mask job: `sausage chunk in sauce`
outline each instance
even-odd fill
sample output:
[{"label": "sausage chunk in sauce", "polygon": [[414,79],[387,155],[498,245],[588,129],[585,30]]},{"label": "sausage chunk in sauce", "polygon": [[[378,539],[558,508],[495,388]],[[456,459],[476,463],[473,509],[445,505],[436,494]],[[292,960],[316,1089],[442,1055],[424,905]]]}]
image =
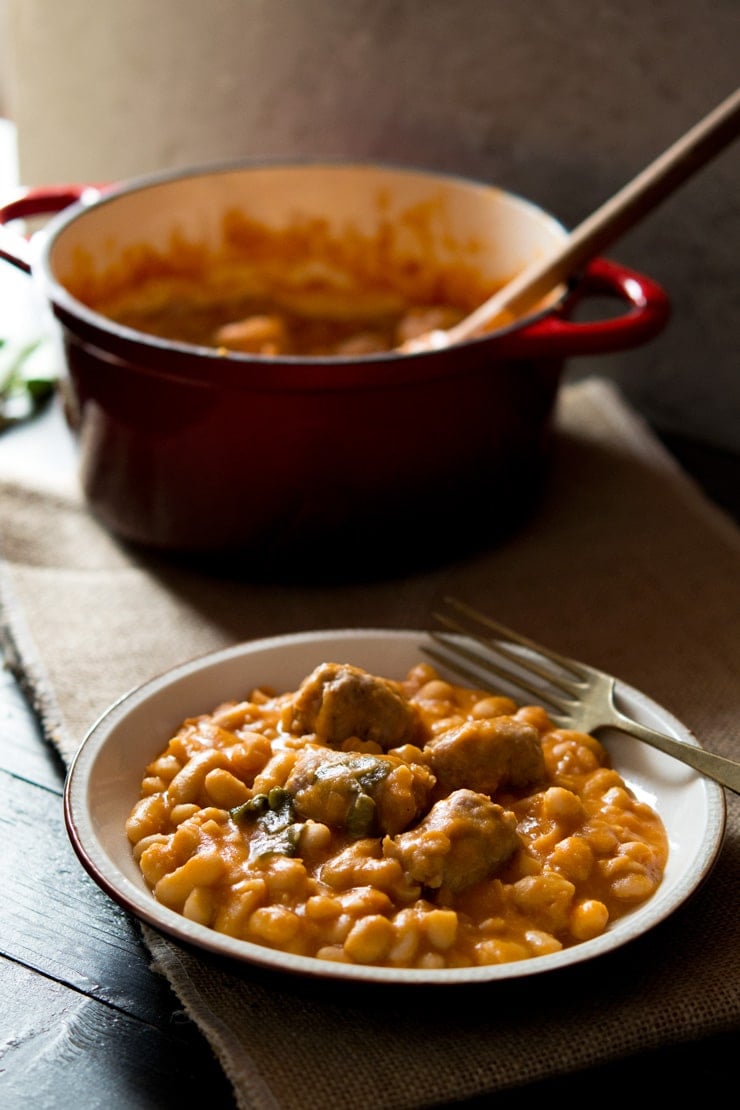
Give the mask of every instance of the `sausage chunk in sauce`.
[{"label": "sausage chunk in sauce", "polygon": [[286,784],[286,789],[293,795],[295,811],[299,817],[314,820],[341,831],[354,838],[400,832],[426,811],[435,779],[427,767],[417,764],[409,764],[394,756],[330,751],[316,748],[307,750],[300,754]]},{"label": "sausage chunk in sauce", "polygon": [[382,751],[413,742],[421,727],[417,710],[403,695],[397,684],[369,674],[360,668],[346,664],[325,663],[316,668],[304,681],[289,705],[284,710],[281,724],[290,732],[297,735],[312,733],[328,745],[337,747],[351,737],[376,743]]},{"label": "sausage chunk in sauce", "polygon": [[433,889],[445,887],[454,892],[460,891],[492,875],[508,861],[520,844],[515,814],[495,803],[487,796],[468,789],[460,789],[434,804],[428,814],[416,827],[394,837],[385,837],[382,847],[386,856],[400,861],[407,875],[416,882]]},{"label": "sausage chunk in sauce", "polygon": [[518,789],[535,784],[545,777],[545,763],[539,734],[535,728],[510,716],[469,720],[445,732],[428,744],[431,766],[443,793],[474,784],[477,790],[490,795],[502,788]]}]

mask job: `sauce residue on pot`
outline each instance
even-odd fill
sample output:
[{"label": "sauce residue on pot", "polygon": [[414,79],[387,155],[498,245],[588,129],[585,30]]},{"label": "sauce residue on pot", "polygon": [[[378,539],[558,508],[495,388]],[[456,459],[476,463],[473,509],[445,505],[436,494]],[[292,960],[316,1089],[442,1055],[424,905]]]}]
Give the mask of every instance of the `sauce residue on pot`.
[{"label": "sauce residue on pot", "polygon": [[[402,221],[382,222],[372,237],[350,227],[338,235],[323,218],[298,218],[288,228],[272,229],[232,209],[223,216],[221,241],[216,248],[191,242],[175,231],[165,252],[143,243],[123,249],[116,265],[100,275],[87,260],[78,257],[69,288],[83,303],[127,328],[179,343],[266,356],[351,357],[391,350],[426,331],[451,327],[494,291],[471,261],[475,244],[466,244],[467,262],[442,260],[434,248],[427,205],[407,210]],[[453,256],[453,243],[445,242],[444,253]]]}]

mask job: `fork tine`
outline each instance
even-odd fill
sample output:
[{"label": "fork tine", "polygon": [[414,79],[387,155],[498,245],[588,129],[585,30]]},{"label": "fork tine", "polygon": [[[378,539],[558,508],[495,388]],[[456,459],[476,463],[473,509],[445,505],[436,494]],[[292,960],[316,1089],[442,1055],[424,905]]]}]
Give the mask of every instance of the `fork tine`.
[{"label": "fork tine", "polygon": [[485,658],[457,643],[446,639],[443,634],[431,630],[428,635],[444,649],[439,651],[427,646],[421,646],[424,653],[437,662],[451,669],[472,683],[475,688],[480,688],[481,674],[472,667],[468,667],[460,660],[464,658],[490,675],[495,674],[510,684],[535,696],[538,703],[548,705],[558,710],[567,711],[571,704],[567,700],[528,681],[523,676],[496,663],[489,658]]},{"label": "fork tine", "polygon": [[[539,676],[544,682],[561,690],[572,698],[576,698],[582,693],[583,684],[556,673],[552,669],[542,665],[540,661],[511,650],[502,642],[481,636],[459,622],[438,613],[431,614],[449,630],[462,634],[472,639],[484,650],[506,658],[517,666]],[[486,656],[485,662],[488,666],[489,661]],[[505,625],[500,628],[505,632]]]},{"label": "fork tine", "polygon": [[[498,636],[527,648],[548,659],[582,679],[586,677],[585,668],[575,660],[562,655],[494,620],[458,598],[448,595],[443,598],[444,603],[495,633]],[[459,628],[464,633],[469,630]]]},{"label": "fork tine", "polygon": [[[479,677],[469,668],[463,668],[459,661],[463,657],[484,673],[492,674],[535,696],[538,701],[567,714],[582,694],[584,682],[588,676],[583,666],[493,620],[456,597],[446,596],[442,601],[467,619],[466,624],[444,613],[435,612],[431,615],[443,628],[472,640],[481,650],[469,648],[442,632],[432,631],[430,635],[448,654],[441,658],[432,651],[426,652],[433,658],[455,669],[469,679],[479,682]],[[536,660],[522,654],[488,633],[494,633],[510,643],[521,645],[537,655]],[[542,685],[530,682],[521,674],[522,670],[539,677],[550,689],[543,689]],[[571,674],[572,678],[556,673],[545,664],[545,659]],[[501,661],[502,657],[515,665],[516,670],[512,671]],[[482,627],[487,634],[470,627],[471,620]],[[568,696],[569,700],[560,696],[557,690]]]},{"label": "fork tine", "polygon": [[[461,623],[440,613],[434,612],[433,617],[451,631],[462,634],[472,639],[486,651],[492,651],[501,656],[535,674],[548,683],[573,696],[577,694],[578,688],[575,684],[564,677],[555,674],[541,665],[538,661],[514,652],[508,649],[505,643],[495,641],[489,637],[482,637]],[[487,667],[492,665],[486,657],[485,662]],[[461,647],[461,654],[467,654]],[[511,672],[506,672],[506,677],[510,676]],[[480,658],[476,655],[476,659],[480,662]]]}]

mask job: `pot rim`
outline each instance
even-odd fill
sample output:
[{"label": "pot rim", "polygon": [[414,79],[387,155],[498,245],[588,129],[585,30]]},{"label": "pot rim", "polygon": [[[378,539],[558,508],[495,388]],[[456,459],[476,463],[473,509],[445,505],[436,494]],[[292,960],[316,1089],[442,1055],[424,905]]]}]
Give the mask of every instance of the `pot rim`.
[{"label": "pot rim", "polygon": [[[275,387],[275,370],[292,375],[310,372],[312,381],[303,383],[315,389],[318,377],[337,386],[348,369],[355,375],[365,363],[376,385],[378,373],[384,371],[396,381],[415,380],[422,370],[427,379],[435,367],[440,377],[458,370],[461,362],[468,362],[467,353],[485,350],[553,314],[566,301],[572,282],[551,303],[489,333],[455,344],[456,359],[450,360],[449,349],[403,353],[391,350],[371,354],[317,357],[296,355],[264,356],[165,339],[122,325],[88,306],[74,296],[53,272],[51,257],[56,240],[66,228],[85,217],[91,209],[99,209],[133,193],[188,179],[212,177],[256,169],[370,170],[402,176],[416,176],[504,195],[508,200],[546,221],[562,236],[568,235],[564,224],[543,207],[511,190],[462,174],[400,164],[353,159],[260,157],[184,167],[142,175],[111,186],[86,187],[77,201],[51,217],[32,243],[33,253],[31,268],[34,278],[39,281],[56,317],[71,331],[115,359],[133,363],[137,370],[213,380],[213,369],[234,366],[242,378],[248,369],[251,387],[263,373],[269,374]],[[399,377],[399,365],[407,371]]]}]

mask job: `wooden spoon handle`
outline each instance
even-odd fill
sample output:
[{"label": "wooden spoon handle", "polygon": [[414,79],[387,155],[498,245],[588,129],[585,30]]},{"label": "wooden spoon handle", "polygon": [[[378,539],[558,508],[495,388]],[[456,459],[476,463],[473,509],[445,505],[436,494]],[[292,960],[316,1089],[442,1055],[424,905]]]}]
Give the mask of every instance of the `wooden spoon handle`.
[{"label": "wooden spoon handle", "polygon": [[544,296],[627,231],[740,134],[740,88],[726,99],[572,231],[552,255],[535,261],[458,324],[446,332],[445,346],[468,339],[488,329],[504,312],[517,315],[529,310]]}]

